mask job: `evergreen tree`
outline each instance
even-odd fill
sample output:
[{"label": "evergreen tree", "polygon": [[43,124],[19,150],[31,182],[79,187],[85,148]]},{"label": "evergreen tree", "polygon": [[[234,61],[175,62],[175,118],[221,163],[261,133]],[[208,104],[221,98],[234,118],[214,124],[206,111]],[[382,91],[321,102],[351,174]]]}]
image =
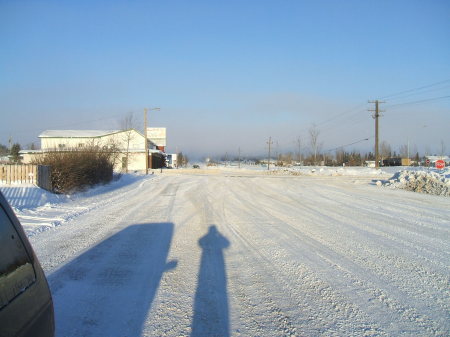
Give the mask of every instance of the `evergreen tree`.
[{"label": "evergreen tree", "polygon": [[12,145],[10,155],[11,155],[11,159],[13,163],[20,163],[20,157],[19,153],[21,149],[21,147],[19,143],[16,143]]},{"label": "evergreen tree", "polygon": [[0,144],[0,156],[4,156],[9,154],[9,151],[8,147],[2,144]]}]

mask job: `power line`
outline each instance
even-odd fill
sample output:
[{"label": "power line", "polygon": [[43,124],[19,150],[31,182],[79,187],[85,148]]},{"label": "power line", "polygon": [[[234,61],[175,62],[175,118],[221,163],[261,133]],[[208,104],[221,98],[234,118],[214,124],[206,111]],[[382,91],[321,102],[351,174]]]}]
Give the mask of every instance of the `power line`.
[{"label": "power line", "polygon": [[356,144],[366,141],[367,141],[374,137],[372,135],[371,137],[365,138],[351,143],[339,146],[338,147],[323,151],[325,152],[329,152],[340,149],[341,148],[342,148]]},{"label": "power line", "polygon": [[439,100],[443,99],[450,98],[450,95],[446,95],[448,96],[444,96],[432,98],[415,101],[409,102],[399,103],[386,106],[387,107],[391,108],[393,107],[405,105],[410,105],[419,103],[432,101]]},{"label": "power line", "polygon": [[391,94],[381,97],[381,99],[385,99],[407,93],[424,89],[438,85],[450,82],[450,79],[446,79],[448,80],[445,80],[437,82],[427,85],[411,89],[406,90],[399,92]]},{"label": "power line", "polygon": [[[327,123],[338,118],[354,111],[355,110],[365,106],[365,102],[364,104],[360,104],[352,108],[338,114],[324,121],[317,124],[315,125],[318,126],[319,126]],[[362,111],[357,111],[357,112],[351,115],[352,116],[356,114],[358,114]]]},{"label": "power line", "polygon": [[419,92],[405,93],[407,94],[402,95],[389,99],[390,102],[394,100],[398,100],[413,96],[418,96],[423,95],[429,93],[445,90],[447,90],[446,91],[450,89],[450,84],[447,84],[438,88],[433,88]]},{"label": "power line", "polygon": [[[405,90],[387,95],[381,98],[384,99],[391,97],[394,97],[393,100],[395,100],[403,98],[435,91],[438,90],[442,90],[448,87],[448,84],[440,88],[435,88],[428,90],[422,91],[425,89],[431,88],[443,84],[450,83],[450,78],[445,80],[441,81],[411,89]],[[321,126],[337,119],[351,113],[343,120],[341,122],[347,121],[354,116],[359,114],[365,111],[365,109],[362,109],[355,112],[354,111],[363,107],[365,107],[365,102],[364,104],[360,104],[350,109],[346,110],[331,117],[321,122],[316,124],[316,126]],[[390,105],[388,106],[391,107],[399,105],[414,104],[429,101],[441,99],[448,98],[448,96],[436,97],[438,98],[420,100],[418,101],[401,103]],[[395,97],[396,96],[402,95],[407,94],[402,97]],[[419,90],[423,90],[419,93],[414,93]]]},{"label": "power line", "polygon": [[[340,129],[344,127],[348,127],[350,125],[353,127],[366,121],[365,116],[360,113],[367,111],[365,110],[361,110],[357,112],[348,116],[344,119],[338,124],[336,124],[330,125],[320,129],[322,133],[323,132]],[[350,120],[351,118],[351,122],[347,122]]]}]

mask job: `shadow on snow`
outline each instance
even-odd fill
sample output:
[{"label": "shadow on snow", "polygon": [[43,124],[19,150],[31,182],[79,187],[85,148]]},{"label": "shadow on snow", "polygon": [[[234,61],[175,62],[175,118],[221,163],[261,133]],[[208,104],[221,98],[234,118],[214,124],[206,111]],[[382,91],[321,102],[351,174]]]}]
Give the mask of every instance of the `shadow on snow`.
[{"label": "shadow on snow", "polygon": [[48,278],[54,300],[56,323],[56,332],[58,336],[136,336],[140,335],[157,290],[164,272],[177,266],[177,261],[166,262],[168,256],[174,228],[174,223],[150,223],[132,225],[103,241],[53,273]]},{"label": "shadow on snow", "polygon": [[229,336],[229,314],[227,290],[226,271],[223,250],[231,244],[217,229],[213,224],[206,235],[199,239],[198,243],[202,250],[201,263],[199,273],[194,305],[194,310],[191,337],[210,336]]}]

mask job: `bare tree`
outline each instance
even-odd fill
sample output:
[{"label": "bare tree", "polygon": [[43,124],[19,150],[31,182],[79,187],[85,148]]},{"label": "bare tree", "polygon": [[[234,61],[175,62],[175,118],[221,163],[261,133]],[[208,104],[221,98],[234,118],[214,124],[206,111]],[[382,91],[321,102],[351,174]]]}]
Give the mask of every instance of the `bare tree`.
[{"label": "bare tree", "polygon": [[181,152],[178,152],[177,157],[177,165],[181,167],[186,167],[189,161],[188,157]]},{"label": "bare tree", "polygon": [[317,164],[317,156],[321,149],[322,145],[319,141],[320,130],[317,129],[316,125],[313,124],[309,130],[310,143],[311,149],[314,155],[314,164]]},{"label": "bare tree", "polygon": [[408,144],[401,145],[399,149],[399,155],[403,158],[410,158],[412,154],[416,153],[417,151],[417,146],[414,144],[412,144],[412,145],[408,143]]},{"label": "bare tree", "polygon": [[445,155],[446,148],[445,144],[443,140],[441,140],[440,145],[440,155],[443,156]]},{"label": "bare tree", "polygon": [[299,136],[297,140],[298,151],[297,158],[298,162],[301,163],[302,161],[302,140],[300,136]]},{"label": "bare tree", "polygon": [[126,173],[128,173],[129,159],[130,147],[130,143],[133,137],[133,132],[136,125],[136,121],[133,112],[128,112],[125,116],[120,122],[120,126],[121,130],[125,131],[122,135],[122,140],[125,142],[126,146],[125,151],[126,151],[124,163],[123,161],[122,166],[124,168]]},{"label": "bare tree", "polygon": [[386,141],[382,141],[380,145],[380,154],[382,158],[387,158],[391,157],[392,152],[391,147]]},{"label": "bare tree", "polygon": [[34,142],[27,144],[26,147],[27,150],[36,150],[36,146]]},{"label": "bare tree", "polygon": [[402,158],[406,158],[409,157],[409,146],[406,144],[402,145],[401,145],[399,149],[399,153]]},{"label": "bare tree", "polygon": [[345,154],[344,149],[345,148],[341,147],[337,149],[336,148],[336,153],[335,155],[337,164],[340,165],[342,165],[345,161]]}]

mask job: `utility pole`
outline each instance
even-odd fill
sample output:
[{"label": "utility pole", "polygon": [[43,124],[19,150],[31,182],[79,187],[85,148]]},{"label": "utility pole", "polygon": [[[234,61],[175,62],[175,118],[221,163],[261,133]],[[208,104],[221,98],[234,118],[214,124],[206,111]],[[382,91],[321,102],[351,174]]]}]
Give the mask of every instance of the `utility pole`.
[{"label": "utility pole", "polygon": [[240,146],[238,149],[238,167],[240,170],[240,160],[241,162],[240,157],[241,151],[240,150]]},{"label": "utility pole", "polygon": [[269,137],[269,141],[267,142],[268,146],[268,171],[270,168],[270,159],[271,145],[274,143],[271,141],[271,137]]},{"label": "utility pole", "polygon": [[145,165],[146,175],[148,175],[148,144],[147,125],[147,113],[148,109],[146,108],[144,108],[144,128],[145,146]]},{"label": "utility pole", "polygon": [[380,116],[380,112],[384,112],[381,110],[379,110],[379,104],[382,103],[386,103],[383,101],[375,100],[373,101],[368,101],[368,103],[374,103],[375,105],[375,109],[369,109],[369,111],[371,111],[376,112],[372,116],[375,120],[375,167],[379,169],[379,123],[378,119]]},{"label": "utility pole", "polygon": [[302,162],[301,147],[301,140],[300,136],[297,140],[298,146],[298,154],[299,154],[298,158],[300,163]]},{"label": "utility pole", "polygon": [[275,148],[276,152],[275,150],[276,154],[276,165],[278,165],[279,157],[279,144],[277,139],[276,144],[276,150]]},{"label": "utility pole", "polygon": [[408,165],[410,165],[409,161],[410,157],[410,145],[409,138],[408,136],[407,143],[407,153]]}]

